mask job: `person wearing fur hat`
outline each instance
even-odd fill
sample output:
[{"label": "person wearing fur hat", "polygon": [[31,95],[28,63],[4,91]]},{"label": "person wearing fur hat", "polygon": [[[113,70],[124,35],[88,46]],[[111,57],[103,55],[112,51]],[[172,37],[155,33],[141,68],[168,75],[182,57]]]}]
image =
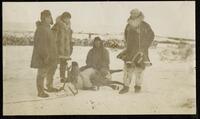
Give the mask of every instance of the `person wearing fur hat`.
[{"label": "person wearing fur hat", "polygon": [[143,13],[139,10],[138,9],[134,9],[129,13],[131,14],[127,21],[128,22],[126,26],[124,34],[125,38],[125,43],[126,49],[119,54],[118,54],[117,58],[121,59],[125,62],[124,69],[124,77],[123,79],[125,86],[119,93],[122,94],[127,93],[129,90],[129,86],[131,82],[133,73],[135,73],[136,77],[135,86],[135,93],[140,92],[143,78],[143,73],[145,69],[146,66],[150,66],[151,64],[148,54],[148,50],[151,44],[154,39],[154,33],[151,27],[148,23],[144,21],[144,17]]},{"label": "person wearing fur hat", "polygon": [[60,78],[61,82],[65,82],[67,79],[66,80],[65,73],[67,64],[67,60],[68,60],[72,59],[70,57],[72,53],[73,48],[72,43],[72,34],[73,32],[71,28],[71,22],[70,24],[71,14],[68,12],[64,12],[63,14],[57,17],[55,25],[51,29],[55,31],[57,41],[58,55],[60,56],[58,56],[60,63]]},{"label": "person wearing fur hat", "polygon": [[109,70],[110,70],[109,66],[110,62],[109,53],[107,49],[103,46],[103,42],[100,37],[95,37],[93,43],[93,48],[90,49],[87,55],[86,62],[86,66],[81,67],[80,70],[82,71],[89,68],[92,68],[96,70],[104,77],[105,77],[106,80],[111,80],[111,75]]},{"label": "person wearing fur hat", "polygon": [[34,45],[31,63],[31,68],[36,68],[38,69],[37,74],[37,84],[38,96],[44,98],[49,96],[46,92],[45,94],[44,83],[44,78],[48,79],[47,80],[47,85],[46,83],[47,89],[46,91],[51,92],[55,92],[59,90],[55,88],[53,88],[53,77],[55,73],[57,66],[57,53],[56,42],[53,33],[50,28],[50,24],[51,26],[53,24],[53,20],[51,14],[49,10],[45,10],[41,12],[41,18],[40,16],[41,21],[37,21],[36,23],[37,27],[34,36]]}]

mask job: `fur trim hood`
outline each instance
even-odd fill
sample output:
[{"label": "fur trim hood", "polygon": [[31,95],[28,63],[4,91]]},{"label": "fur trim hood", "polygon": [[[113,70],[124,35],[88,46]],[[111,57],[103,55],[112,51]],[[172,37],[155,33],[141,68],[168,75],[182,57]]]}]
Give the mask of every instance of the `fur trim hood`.
[{"label": "fur trim hood", "polygon": [[141,16],[135,19],[133,19],[130,17],[128,18],[127,23],[132,26],[135,27],[136,27],[145,19]]},{"label": "fur trim hood", "polygon": [[143,20],[144,22],[144,15],[141,11],[137,9],[133,9],[130,13],[131,14],[127,21],[128,23],[129,24],[134,27],[137,27]]},{"label": "fur trim hood", "polygon": [[67,24],[65,23],[61,20],[61,16],[58,16],[56,19],[56,25],[57,23],[59,27],[62,28],[67,29],[65,30],[71,29],[71,23]]},{"label": "fur trim hood", "polygon": [[50,27],[51,26],[45,23],[40,21],[36,21],[36,26],[37,28],[41,26],[46,26]]}]

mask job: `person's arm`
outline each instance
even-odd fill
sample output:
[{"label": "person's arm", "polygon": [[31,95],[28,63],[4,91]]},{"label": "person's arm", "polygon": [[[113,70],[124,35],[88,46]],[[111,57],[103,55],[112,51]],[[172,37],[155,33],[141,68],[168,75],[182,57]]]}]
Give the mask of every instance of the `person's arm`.
[{"label": "person's arm", "polygon": [[34,43],[36,48],[37,46],[36,50],[37,48],[40,57],[44,59],[47,59],[45,58],[49,57],[48,46],[48,36],[46,35],[48,35],[45,28],[39,28],[41,29],[37,29],[34,36]]},{"label": "person's arm", "polygon": [[56,46],[57,48],[56,44],[57,46],[56,41],[55,35],[53,30],[48,30],[48,48],[49,60],[53,60],[56,56],[56,54],[55,53],[57,52],[56,49],[57,51]]},{"label": "person's arm", "polygon": [[107,68],[109,70],[110,59],[108,50],[106,48],[104,51],[104,57],[103,58],[105,59],[102,59],[102,66],[103,68]]},{"label": "person's arm", "polygon": [[65,54],[64,50],[65,52],[65,36],[64,38],[65,33],[63,28],[61,27],[63,27],[62,24],[58,23],[58,27],[57,31],[58,29],[57,34],[57,38],[58,46],[58,50],[60,55],[64,55]]},{"label": "person's arm", "polygon": [[128,24],[127,24],[124,31],[124,44],[126,48],[127,46],[127,34]]},{"label": "person's arm", "polygon": [[88,55],[87,53],[86,65],[90,67],[91,65],[92,67],[92,50],[89,50]]},{"label": "person's arm", "polygon": [[154,39],[155,35],[150,25],[146,23],[146,36],[147,48],[149,48]]},{"label": "person's arm", "polygon": [[72,38],[73,30],[71,30],[70,39],[70,56],[72,54],[73,50],[74,43]]}]

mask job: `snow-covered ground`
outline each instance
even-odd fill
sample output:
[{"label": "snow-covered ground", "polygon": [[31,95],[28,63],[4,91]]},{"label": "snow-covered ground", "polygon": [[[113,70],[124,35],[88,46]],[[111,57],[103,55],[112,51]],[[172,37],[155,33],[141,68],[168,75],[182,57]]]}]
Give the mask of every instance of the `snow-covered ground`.
[{"label": "snow-covered ground", "polygon": [[[129,93],[122,95],[118,94],[118,92],[106,87],[102,87],[99,91],[79,91],[78,95],[74,96],[71,95],[62,97],[55,93],[51,94],[49,99],[43,99],[37,97],[36,84],[36,70],[30,68],[30,63],[33,47],[29,46],[4,46],[3,49],[3,114],[6,115],[46,115],[91,114],[196,114],[196,88],[195,65],[194,60],[182,61],[161,61],[158,52],[160,48],[154,49],[150,49],[150,58],[153,64],[153,66],[147,68],[145,72],[142,92],[138,94],[134,93],[134,81],[133,79]],[[78,62],[80,66],[85,65],[85,60],[89,47],[83,47],[75,46],[72,58],[73,60]],[[123,68],[123,62],[115,57],[121,51],[110,49],[111,69],[119,69]],[[122,81],[123,76],[123,72],[112,74],[113,80]],[[59,73],[57,69],[54,84],[59,87]],[[39,102],[38,99],[41,99]]]}]

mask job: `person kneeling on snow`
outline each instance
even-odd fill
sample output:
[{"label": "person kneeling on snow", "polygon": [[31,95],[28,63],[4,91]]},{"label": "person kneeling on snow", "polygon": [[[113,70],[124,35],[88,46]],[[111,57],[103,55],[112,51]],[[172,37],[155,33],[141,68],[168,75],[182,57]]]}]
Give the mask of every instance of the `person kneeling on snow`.
[{"label": "person kneeling on snow", "polygon": [[143,78],[143,73],[145,69],[145,66],[147,66],[151,65],[148,55],[148,50],[154,38],[154,33],[151,28],[149,24],[144,21],[144,16],[142,12],[137,9],[133,9],[131,12],[131,15],[128,20],[128,24],[126,25],[125,32],[125,37],[126,45],[125,43],[126,49],[120,53],[117,57],[118,58],[123,60],[124,62],[124,75],[123,79],[125,87],[121,90],[120,90],[119,94],[123,94],[128,92],[129,90],[129,86],[131,82],[133,73],[135,73],[136,77],[135,86],[135,93],[140,92]]},{"label": "person kneeling on snow", "polygon": [[[92,72],[90,73],[94,72],[94,70],[98,72],[102,77],[106,77],[103,79],[107,80],[111,80],[111,77],[109,65],[110,61],[109,57],[109,53],[107,49],[103,47],[103,41],[99,38],[101,37],[95,37],[93,43],[93,48],[89,50],[88,55],[87,53],[86,66],[81,67],[80,70],[81,71],[88,72]],[[89,71],[84,71],[84,70],[88,70]],[[89,85],[90,87],[90,84]]]}]

